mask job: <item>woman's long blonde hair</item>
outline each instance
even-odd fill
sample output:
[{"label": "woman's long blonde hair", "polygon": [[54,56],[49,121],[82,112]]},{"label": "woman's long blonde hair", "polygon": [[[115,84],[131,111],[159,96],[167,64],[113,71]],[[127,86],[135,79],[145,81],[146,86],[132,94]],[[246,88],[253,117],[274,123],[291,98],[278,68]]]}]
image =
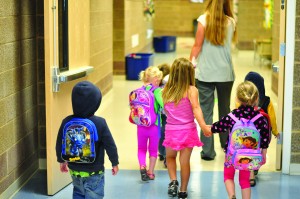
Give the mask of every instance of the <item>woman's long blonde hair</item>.
[{"label": "woman's long blonde hair", "polygon": [[237,86],[236,92],[236,96],[239,102],[244,105],[252,106],[256,106],[258,102],[258,99],[259,95],[257,87],[251,82],[250,81],[246,81],[241,83]]},{"label": "woman's long blonde hair", "polygon": [[[206,11],[207,12],[206,21],[205,36],[208,41],[215,45],[224,45],[225,43],[226,38],[227,34],[227,28],[228,20],[227,16],[232,17],[233,19],[233,14],[231,9],[230,0],[209,0],[207,4]],[[236,31],[234,31],[233,41],[236,42]]]},{"label": "woman's long blonde hair", "polygon": [[184,97],[188,90],[191,85],[195,86],[195,76],[194,78],[195,73],[194,68],[192,64],[188,59],[184,58],[177,58],[173,63],[171,67],[171,71],[170,72],[168,81],[165,86],[162,92],[163,101],[164,103],[173,102],[176,104],[178,104],[180,100]]}]

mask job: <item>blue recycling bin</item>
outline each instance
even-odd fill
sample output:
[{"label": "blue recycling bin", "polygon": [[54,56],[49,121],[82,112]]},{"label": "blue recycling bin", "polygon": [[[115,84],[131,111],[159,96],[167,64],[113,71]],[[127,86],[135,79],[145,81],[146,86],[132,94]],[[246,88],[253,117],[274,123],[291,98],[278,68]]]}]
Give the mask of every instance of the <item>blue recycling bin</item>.
[{"label": "blue recycling bin", "polygon": [[127,55],[125,59],[126,75],[126,79],[129,80],[139,80],[139,73],[143,70],[144,70],[149,66],[153,66],[154,56],[152,53],[133,53],[128,55]]},{"label": "blue recycling bin", "polygon": [[158,37],[154,37],[153,40],[153,45],[155,52],[174,52],[176,49],[176,36],[160,36]]}]

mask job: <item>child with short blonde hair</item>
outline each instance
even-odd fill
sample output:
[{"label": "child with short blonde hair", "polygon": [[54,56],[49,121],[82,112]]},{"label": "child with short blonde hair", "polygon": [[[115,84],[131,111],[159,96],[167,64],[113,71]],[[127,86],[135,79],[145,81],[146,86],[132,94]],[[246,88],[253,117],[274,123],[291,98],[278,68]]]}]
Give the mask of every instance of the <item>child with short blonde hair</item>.
[{"label": "child with short blonde hair", "polygon": [[[268,140],[269,136],[268,124],[266,120],[262,115],[258,118],[259,111],[255,110],[255,106],[257,106],[258,102],[259,94],[257,89],[255,85],[248,81],[246,81],[239,84],[236,90],[236,96],[237,104],[240,104],[238,108],[233,110],[228,114],[218,121],[212,124],[211,129],[212,133],[231,131],[233,127],[236,122],[230,115],[231,114],[235,116],[239,120],[242,118],[249,120],[256,117],[257,119],[253,122],[255,126],[258,130],[260,134],[260,146],[263,159],[262,163],[266,163],[266,155],[269,144]],[[235,185],[234,181],[235,169],[231,161],[232,155],[227,153],[229,139],[226,144],[225,151],[226,154],[224,166],[224,181],[228,195],[229,199],[235,199]],[[250,175],[250,171],[246,170],[239,170],[239,183],[241,187],[243,199],[251,199],[251,189],[249,179]],[[230,137],[227,138],[230,139]]]},{"label": "child with short blonde hair", "polygon": [[[140,168],[141,177],[142,181],[154,180],[155,176],[154,171],[158,153],[159,135],[159,129],[158,124],[159,126],[158,120],[152,125],[148,127],[142,126],[137,126],[138,150],[138,157]],[[145,70],[140,72],[139,78],[144,84],[146,90],[150,90],[153,86],[156,87],[153,92],[155,100],[153,105],[155,109],[156,114],[158,114],[158,119],[160,116],[160,111],[163,107],[163,102],[162,98],[161,89],[159,85],[162,79],[163,73],[155,66],[150,66]],[[149,169],[147,170],[146,158],[147,150],[149,153]]]}]

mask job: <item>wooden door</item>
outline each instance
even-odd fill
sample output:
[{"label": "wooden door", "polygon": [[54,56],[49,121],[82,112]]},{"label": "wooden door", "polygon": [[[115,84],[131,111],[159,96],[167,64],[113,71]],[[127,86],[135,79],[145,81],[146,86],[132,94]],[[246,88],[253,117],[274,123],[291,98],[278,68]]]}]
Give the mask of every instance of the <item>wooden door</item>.
[{"label": "wooden door", "polygon": [[[57,89],[54,93],[54,87],[53,76],[59,64],[58,42],[60,38],[59,35],[58,10],[62,0],[44,0],[44,13],[45,35],[45,74],[46,118],[46,130],[47,152],[47,179],[48,195],[53,195],[71,182],[71,179],[69,173],[61,173],[59,169],[59,164],[56,158],[55,148],[57,133],[61,123],[62,119],[68,115],[72,114],[71,95],[72,88],[77,82],[85,79],[84,77],[79,79],[70,78],[69,81],[58,84]],[[89,8],[90,9],[89,1],[85,0],[67,0],[68,4],[68,41],[68,54],[68,71],[64,72],[75,72],[83,66],[89,66],[90,58],[90,48],[89,44],[90,26],[89,20],[90,16]]]},{"label": "wooden door", "polygon": [[275,73],[278,73],[278,101],[277,122],[278,130],[281,134],[281,138],[277,141],[276,152],[276,168],[277,170],[281,170],[282,164],[282,142],[284,134],[283,133],[283,124],[284,104],[284,84],[285,78],[284,80],[285,64],[285,53],[286,33],[286,5],[282,4],[280,10],[280,23],[279,44],[280,48],[279,63],[279,70]]}]

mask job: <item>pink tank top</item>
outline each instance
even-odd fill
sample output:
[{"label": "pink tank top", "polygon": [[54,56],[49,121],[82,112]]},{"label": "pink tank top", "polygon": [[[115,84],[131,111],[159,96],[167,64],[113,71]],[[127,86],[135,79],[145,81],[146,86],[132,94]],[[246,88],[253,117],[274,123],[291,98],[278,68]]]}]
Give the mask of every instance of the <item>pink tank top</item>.
[{"label": "pink tank top", "polygon": [[167,119],[166,130],[174,130],[185,129],[196,128],[196,124],[194,121],[194,116],[191,104],[188,98],[184,96],[181,100],[177,105],[177,107],[173,102],[171,103],[166,103],[164,107],[165,110],[167,115]]}]

